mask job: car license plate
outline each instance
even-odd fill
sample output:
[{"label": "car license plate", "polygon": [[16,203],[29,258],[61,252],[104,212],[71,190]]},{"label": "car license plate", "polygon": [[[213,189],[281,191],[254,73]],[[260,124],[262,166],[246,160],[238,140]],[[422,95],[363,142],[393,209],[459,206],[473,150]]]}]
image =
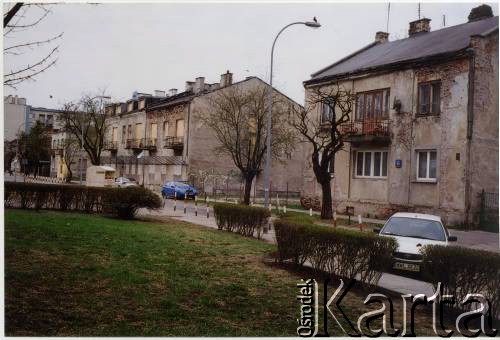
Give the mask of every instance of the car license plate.
[{"label": "car license plate", "polygon": [[420,265],[414,264],[405,263],[399,262],[395,262],[393,267],[394,269],[410,271],[417,272],[421,271],[420,270]]}]

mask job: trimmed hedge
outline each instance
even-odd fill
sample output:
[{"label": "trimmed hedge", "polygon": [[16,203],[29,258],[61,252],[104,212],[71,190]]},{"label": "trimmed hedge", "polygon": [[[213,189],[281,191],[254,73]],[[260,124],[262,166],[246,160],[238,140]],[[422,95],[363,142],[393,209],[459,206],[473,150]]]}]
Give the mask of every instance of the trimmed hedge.
[{"label": "trimmed hedge", "polygon": [[46,209],[68,211],[75,211],[89,213],[103,213],[126,219],[132,219],[139,208],[157,209],[161,207],[161,200],[158,195],[148,189],[140,187],[116,188],[106,187],[91,187],[76,185],[58,185],[34,183],[12,182],[6,182],[4,187],[5,191],[4,201],[5,207],[16,207],[26,209]]},{"label": "trimmed hedge", "polygon": [[214,214],[218,228],[219,229],[238,233],[244,236],[252,237],[256,234],[257,238],[260,239],[263,229],[266,225],[270,216],[270,212],[266,208],[248,206],[246,205],[239,205],[227,203],[218,203],[214,205]]},{"label": "trimmed hedge", "polygon": [[339,278],[359,279],[361,283],[368,285],[376,285],[382,274],[391,267],[393,253],[397,248],[397,242],[393,239],[372,234],[301,223],[297,223],[284,219],[279,219],[274,224],[278,249],[278,261],[292,260],[296,266],[303,266],[307,262],[314,269],[321,272],[325,272]]},{"label": "trimmed hedge", "polygon": [[492,315],[496,316],[500,311],[500,254],[486,251],[467,248],[456,246],[446,246],[432,245],[423,247],[422,252],[424,261],[423,270],[423,275],[427,282],[432,283],[436,289],[440,281],[443,287],[443,294],[450,294],[455,296],[455,309],[470,309],[471,304],[463,306],[459,303],[470,293],[473,294],[477,293],[482,294],[490,301],[492,310]]}]

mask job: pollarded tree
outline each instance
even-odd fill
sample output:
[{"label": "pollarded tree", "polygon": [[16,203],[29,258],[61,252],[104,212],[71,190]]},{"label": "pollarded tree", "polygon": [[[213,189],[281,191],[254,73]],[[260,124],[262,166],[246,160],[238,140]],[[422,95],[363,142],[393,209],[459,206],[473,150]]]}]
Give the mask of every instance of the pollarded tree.
[{"label": "pollarded tree", "polygon": [[[270,86],[263,84],[252,86],[240,86],[234,85],[215,92],[209,96],[207,109],[196,113],[200,120],[214,132],[219,144],[214,151],[229,156],[240,172],[245,182],[244,197],[244,203],[249,205],[250,201],[252,183],[255,177],[261,172],[266,151],[267,133],[266,129]],[[292,109],[288,100],[273,90],[272,131],[271,147],[273,159],[278,160],[286,153],[292,151],[296,138],[296,132],[288,123]]]},{"label": "pollarded tree", "polygon": [[101,161],[101,154],[103,150],[107,129],[106,121],[104,111],[104,99],[110,98],[103,95],[93,96],[85,95],[76,103],[71,102],[64,105],[61,113],[59,116],[63,129],[69,134],[72,139],[76,140],[85,151],[88,155],[92,165],[100,165]]},{"label": "pollarded tree", "polygon": [[[305,141],[312,147],[311,162],[312,166],[317,182],[321,185],[322,191],[322,199],[321,218],[330,220],[333,216],[332,206],[331,175],[336,153],[343,149],[345,134],[341,126],[345,123],[349,122],[353,107],[355,98],[353,94],[337,83],[328,87],[319,88],[314,88],[309,91],[306,100],[305,108],[297,110],[293,110],[294,114],[291,123]],[[318,107],[320,113],[318,116]]]},{"label": "pollarded tree", "polygon": [[62,145],[63,154],[62,161],[67,169],[67,175],[65,179],[66,182],[70,183],[72,179],[73,175],[71,168],[71,166],[75,163],[75,159],[79,153],[81,149],[80,148],[80,142],[72,136],[63,140]]}]

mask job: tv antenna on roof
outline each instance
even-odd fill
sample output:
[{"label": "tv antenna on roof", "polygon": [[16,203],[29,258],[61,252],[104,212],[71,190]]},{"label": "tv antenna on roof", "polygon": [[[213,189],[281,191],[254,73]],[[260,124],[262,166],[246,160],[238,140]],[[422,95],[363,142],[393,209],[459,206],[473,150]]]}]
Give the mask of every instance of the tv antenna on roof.
[{"label": "tv antenna on roof", "polygon": [[387,15],[386,30],[387,34],[389,31],[389,27],[390,11],[390,1],[388,4],[387,11]]},{"label": "tv antenna on roof", "polygon": [[418,18],[420,21],[421,17],[421,5],[419,1],[418,6]]},{"label": "tv antenna on roof", "polygon": [[446,17],[443,13],[442,20],[443,18],[442,23],[443,27],[447,26],[446,25]]}]

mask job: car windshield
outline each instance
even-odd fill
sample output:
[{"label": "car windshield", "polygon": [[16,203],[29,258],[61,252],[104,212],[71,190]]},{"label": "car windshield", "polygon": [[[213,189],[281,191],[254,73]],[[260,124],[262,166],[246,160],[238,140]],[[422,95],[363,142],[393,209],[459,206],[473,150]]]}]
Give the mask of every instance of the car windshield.
[{"label": "car windshield", "polygon": [[177,182],[176,184],[175,182],[175,186],[180,188],[187,189],[189,188],[189,185],[182,183]]},{"label": "car windshield", "polygon": [[380,233],[386,235],[392,235],[397,236],[419,238],[441,241],[445,241],[444,231],[441,224],[436,221],[423,219],[403,217],[391,217]]}]

